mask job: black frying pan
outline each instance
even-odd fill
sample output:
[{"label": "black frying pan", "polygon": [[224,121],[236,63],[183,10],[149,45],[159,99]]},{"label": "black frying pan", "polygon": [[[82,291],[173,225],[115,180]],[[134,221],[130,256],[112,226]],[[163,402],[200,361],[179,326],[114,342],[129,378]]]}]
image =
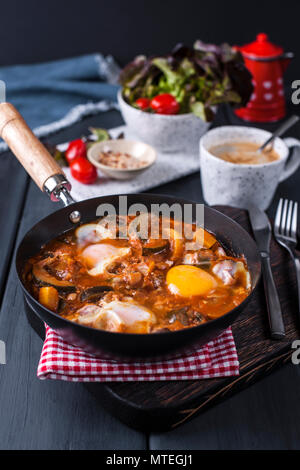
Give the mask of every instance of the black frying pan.
[{"label": "black frying pan", "polygon": [[[215,234],[224,247],[235,255],[244,255],[247,261],[252,283],[251,292],[247,299],[240,305],[221,317],[198,326],[173,332],[167,332],[148,334],[132,334],[114,333],[83,326],[65,319],[44,307],[32,297],[23,284],[22,275],[25,262],[39,251],[42,245],[62,233],[73,228],[80,218],[85,223],[96,219],[96,208],[103,203],[111,203],[118,210],[119,196],[105,196],[74,203],[68,192],[69,185],[61,171],[41,143],[37,140],[16,110],[10,104],[4,103],[0,105],[0,133],[37,184],[55,200],[62,199],[66,205],[72,202],[70,206],[59,210],[43,219],[26,234],[19,246],[16,258],[16,267],[20,282],[23,289],[26,307],[30,309],[66,340],[90,353],[115,359],[159,359],[195,349],[209,341],[231,325],[244,308],[257,285],[260,275],[260,258],[254,241],[244,229],[230,218],[209,207],[204,208],[205,228]],[[196,204],[186,200],[161,195],[143,194],[128,195],[128,206],[135,203],[144,203],[149,210],[152,204],[166,203],[170,205],[176,202],[182,205],[188,203],[193,204],[194,217],[196,213]],[[42,160],[43,168],[39,167]]]}]

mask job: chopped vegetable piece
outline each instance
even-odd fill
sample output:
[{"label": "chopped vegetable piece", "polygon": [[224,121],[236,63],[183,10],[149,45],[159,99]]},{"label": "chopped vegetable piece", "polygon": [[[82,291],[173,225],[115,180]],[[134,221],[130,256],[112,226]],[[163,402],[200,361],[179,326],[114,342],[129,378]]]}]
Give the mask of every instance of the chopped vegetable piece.
[{"label": "chopped vegetable piece", "polygon": [[45,307],[52,311],[56,312],[58,308],[59,301],[59,297],[58,292],[54,287],[50,286],[45,286],[47,287],[41,287],[39,290],[39,302]]},{"label": "chopped vegetable piece", "polygon": [[168,240],[160,239],[150,239],[146,242],[144,243],[143,248],[143,255],[149,254],[152,253],[158,253],[165,249],[168,245]]},{"label": "chopped vegetable piece", "polygon": [[201,227],[198,227],[196,231],[194,237],[194,241],[199,243],[203,245],[206,248],[210,248],[215,244],[217,240],[216,239],[212,234],[205,230]]},{"label": "chopped vegetable piece", "polygon": [[33,267],[32,272],[33,276],[37,282],[41,285],[48,286],[55,286],[55,288],[62,292],[74,292],[76,289],[74,285],[70,282],[66,280],[58,279],[54,276],[47,272],[44,268],[44,267],[37,263]]},{"label": "chopped vegetable piece", "polygon": [[94,286],[86,289],[82,292],[80,299],[82,301],[90,302],[94,302],[100,299],[103,295],[103,293],[108,291],[112,289],[112,287],[110,286]]},{"label": "chopped vegetable piece", "polygon": [[173,228],[169,228],[164,230],[166,231],[164,232],[168,233],[171,243],[172,259],[173,260],[179,258],[183,253],[185,242],[184,244],[184,239],[181,234],[174,229]]}]

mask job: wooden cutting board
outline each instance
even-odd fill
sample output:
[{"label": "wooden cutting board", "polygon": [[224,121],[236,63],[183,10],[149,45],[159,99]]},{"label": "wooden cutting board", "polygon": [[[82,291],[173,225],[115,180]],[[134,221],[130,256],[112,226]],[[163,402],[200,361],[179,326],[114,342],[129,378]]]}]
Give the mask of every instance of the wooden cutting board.
[{"label": "wooden cutting board", "polygon": [[[290,361],[292,352],[291,343],[296,339],[300,338],[300,323],[298,309],[296,278],[293,266],[287,252],[272,239],[271,246],[271,256],[272,268],[281,303],[286,331],[286,336],[284,340],[276,341],[270,339],[266,307],[262,282],[258,287],[251,300],[243,312],[232,326],[240,363],[240,376],[229,378],[207,379],[192,381],[183,381],[99,384],[92,383],[84,385],[97,399],[101,404],[120,420],[129,426],[142,431],[165,431],[173,429],[186,422],[208,408],[254,383],[282,365]],[[218,210],[231,217],[251,233],[247,212],[238,209],[222,206],[215,206]],[[30,323],[39,334],[43,336],[43,326],[37,318],[33,318],[31,312],[27,312]]]}]

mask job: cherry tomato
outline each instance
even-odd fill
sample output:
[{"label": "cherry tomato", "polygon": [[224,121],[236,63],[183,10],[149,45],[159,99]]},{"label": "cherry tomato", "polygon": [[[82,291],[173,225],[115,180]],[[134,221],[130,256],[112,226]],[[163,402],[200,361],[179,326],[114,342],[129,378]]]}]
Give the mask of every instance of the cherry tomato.
[{"label": "cherry tomato", "polygon": [[80,156],[70,162],[70,167],[71,175],[77,180],[82,183],[86,184],[90,184],[96,181],[97,177],[97,171],[95,167],[85,158],[81,156]]},{"label": "cherry tomato", "polygon": [[150,104],[151,107],[156,113],[161,114],[177,114],[179,111],[179,105],[177,101],[171,94],[166,93],[155,96],[151,101]]},{"label": "cherry tomato", "polygon": [[142,110],[144,110],[150,107],[150,99],[146,98],[140,98],[136,100],[135,104]]},{"label": "cherry tomato", "polygon": [[80,157],[86,157],[86,145],[83,141],[82,139],[77,139],[70,142],[67,149],[65,153],[65,157],[70,164],[75,158]]}]

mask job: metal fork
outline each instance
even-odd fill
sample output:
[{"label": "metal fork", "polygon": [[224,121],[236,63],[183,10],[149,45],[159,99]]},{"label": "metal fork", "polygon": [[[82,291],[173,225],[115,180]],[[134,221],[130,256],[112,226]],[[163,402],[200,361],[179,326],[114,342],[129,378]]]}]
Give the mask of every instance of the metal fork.
[{"label": "metal fork", "polygon": [[281,198],[278,204],[275,220],[274,229],[274,234],[277,241],[280,244],[288,251],[294,263],[296,272],[298,292],[298,317],[300,321],[300,262],[298,258],[295,253],[295,248],[297,244],[297,228],[298,206],[297,202],[290,201],[286,199],[284,200]]}]

